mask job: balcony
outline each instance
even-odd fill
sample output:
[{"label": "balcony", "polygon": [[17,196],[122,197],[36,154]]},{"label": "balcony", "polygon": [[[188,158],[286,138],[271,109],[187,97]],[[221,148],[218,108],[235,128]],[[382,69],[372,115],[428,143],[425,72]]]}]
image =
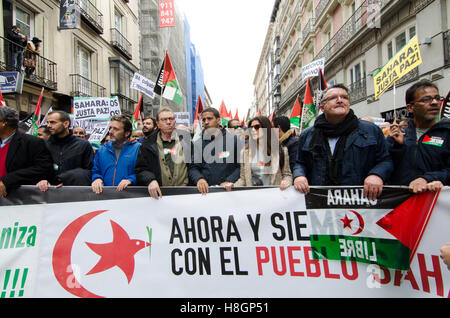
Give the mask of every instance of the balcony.
[{"label": "balcony", "polygon": [[76,97],[105,97],[106,88],[105,88],[78,74],[71,74],[69,75],[72,79],[72,90],[70,95]]},{"label": "balcony", "polygon": [[320,1],[316,7],[315,8],[315,19],[318,23],[320,22],[318,22],[322,14],[325,10],[325,9],[331,1],[332,0],[320,0]]},{"label": "balcony", "polygon": [[367,92],[366,79],[364,76],[364,78],[349,85],[349,89],[350,101],[352,105],[364,100],[367,98]]},{"label": "balcony", "polygon": [[130,42],[115,28],[111,28],[113,29],[110,29],[111,33],[111,45],[116,49],[125,57],[129,60],[133,59],[132,58],[132,46]]},{"label": "balcony", "polygon": [[294,45],[290,51],[288,56],[284,62],[281,68],[281,77],[285,77],[284,76],[286,72],[289,68],[292,63],[293,62],[300,51],[301,44],[302,42],[302,38],[299,38]]},{"label": "balcony", "polygon": [[88,0],[78,0],[78,1],[77,5],[80,12],[81,17],[93,30],[99,34],[103,34],[103,16],[101,12]]},{"label": "balcony", "polygon": [[315,20],[314,18],[310,18],[304,28],[302,32],[302,37],[304,41],[305,44],[309,38],[307,37],[315,33]]},{"label": "balcony", "polygon": [[[46,88],[50,90],[57,90],[57,64],[54,62],[40,55],[35,55],[29,50],[25,48],[23,52],[24,57],[27,57],[35,61],[29,65],[34,65],[34,72],[30,69],[26,69],[24,65],[21,68],[24,75],[24,81],[37,86]],[[5,72],[12,72],[16,71],[13,66],[12,60],[13,56],[13,52],[17,51],[17,48],[21,48],[21,47],[7,39],[0,36],[1,47],[3,48],[0,57],[0,71]]]}]

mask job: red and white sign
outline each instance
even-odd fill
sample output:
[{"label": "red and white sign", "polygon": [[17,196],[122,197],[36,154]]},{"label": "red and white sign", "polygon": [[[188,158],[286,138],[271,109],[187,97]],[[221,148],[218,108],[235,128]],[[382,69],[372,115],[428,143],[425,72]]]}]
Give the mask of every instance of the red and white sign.
[{"label": "red and white sign", "polygon": [[175,27],[175,17],[174,0],[164,0],[159,2],[160,23],[160,28],[167,27]]}]

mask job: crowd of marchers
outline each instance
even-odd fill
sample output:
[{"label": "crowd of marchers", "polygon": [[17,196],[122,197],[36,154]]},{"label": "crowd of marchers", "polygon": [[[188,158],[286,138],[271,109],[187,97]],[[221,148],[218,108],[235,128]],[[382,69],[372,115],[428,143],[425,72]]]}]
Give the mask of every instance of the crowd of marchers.
[{"label": "crowd of marchers", "polygon": [[[414,193],[437,190],[450,184],[450,119],[439,119],[443,98],[435,84],[424,79],[409,87],[405,95],[405,104],[412,117],[406,122],[391,124],[387,133],[369,120],[359,119],[351,109],[348,88],[339,84],[329,87],[323,92],[320,102],[321,114],[316,118],[313,126],[302,131],[299,137],[294,136],[288,117],[275,117],[272,121],[263,115],[252,118],[245,129],[235,120],[228,121],[228,127],[222,127],[219,112],[214,108],[206,108],[200,115],[202,129],[196,136],[176,125],[175,114],[170,108],[160,108],[155,117],[144,118],[141,136],[134,130],[130,119],[123,115],[114,116],[110,119],[109,132],[97,150],[84,137],[84,130],[80,127],[70,128],[70,117],[66,112],[56,110],[47,115],[47,125],[39,129],[37,138],[18,129],[19,120],[17,111],[6,106],[0,107],[0,196],[5,197],[12,190],[22,185],[35,185],[42,191],[67,185],[91,186],[94,193],[101,194],[105,185],[122,191],[131,185],[146,186],[150,196],[156,200],[162,197],[161,186],[195,186],[201,194],[207,194],[210,186],[218,186],[230,191],[233,187],[260,186],[278,186],[283,190],[293,185],[300,193],[308,194],[310,186],[325,185],[363,185],[365,196],[372,200],[380,196],[384,185],[405,185]],[[441,249],[449,267],[450,244]]]}]

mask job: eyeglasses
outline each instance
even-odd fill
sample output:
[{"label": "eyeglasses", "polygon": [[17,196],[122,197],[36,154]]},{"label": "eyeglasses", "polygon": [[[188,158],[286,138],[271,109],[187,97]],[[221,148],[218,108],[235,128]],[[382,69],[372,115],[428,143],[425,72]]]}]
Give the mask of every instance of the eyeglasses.
[{"label": "eyeglasses", "polygon": [[444,97],[439,95],[434,95],[436,96],[426,96],[418,100],[415,100],[410,103],[415,103],[419,102],[424,103],[429,103],[435,100],[439,102],[444,100]]},{"label": "eyeglasses", "polygon": [[257,124],[255,125],[254,125],[249,128],[254,129],[257,131],[261,128],[261,125]]},{"label": "eyeglasses", "polygon": [[244,128],[241,126],[233,126],[235,127],[230,127],[234,129]]}]

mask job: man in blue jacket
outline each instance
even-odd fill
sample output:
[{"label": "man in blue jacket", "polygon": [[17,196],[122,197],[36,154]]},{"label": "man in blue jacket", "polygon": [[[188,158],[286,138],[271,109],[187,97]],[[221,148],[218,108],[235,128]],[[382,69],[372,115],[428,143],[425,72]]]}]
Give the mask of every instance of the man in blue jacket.
[{"label": "man in blue jacket", "polygon": [[100,147],[95,156],[94,161],[94,165],[92,169],[92,190],[97,194],[101,193],[104,186],[117,186],[117,191],[121,191],[130,185],[136,185],[136,176],[134,171],[140,143],[135,141],[131,142],[129,141],[132,131],[132,123],[125,115],[118,115],[111,118],[109,133],[111,141]]},{"label": "man in blue jacket", "polygon": [[193,145],[192,157],[191,162],[188,166],[189,177],[192,183],[197,186],[198,191],[203,194],[208,193],[209,186],[213,186],[218,185],[230,191],[234,183],[240,178],[240,164],[238,159],[240,155],[240,151],[243,144],[239,141],[237,136],[228,132],[220,126],[221,119],[218,111],[214,108],[207,108],[200,114],[204,129],[202,133],[202,138],[197,139]]},{"label": "man in blue jacket", "polygon": [[414,193],[419,193],[429,190],[435,190],[441,186],[450,184],[450,119],[437,120],[440,112],[440,104],[443,99],[439,94],[438,86],[427,80],[423,80],[414,84],[406,91],[405,98],[408,110],[413,116],[405,132],[401,132],[398,124],[394,123],[391,127],[390,135],[387,139],[390,146],[390,151],[395,167],[394,172],[390,180],[390,184],[399,185],[408,185],[410,190]]},{"label": "man in blue jacket", "polygon": [[374,200],[381,194],[383,186],[392,172],[393,166],[385,139],[379,127],[372,123],[358,119],[350,108],[348,89],[344,85],[338,84],[325,89],[320,107],[323,113],[315,119],[314,126],[307,129],[301,134],[293,173],[294,181],[294,186],[300,193],[309,193],[309,185],[364,185],[364,194],[368,199]]}]

